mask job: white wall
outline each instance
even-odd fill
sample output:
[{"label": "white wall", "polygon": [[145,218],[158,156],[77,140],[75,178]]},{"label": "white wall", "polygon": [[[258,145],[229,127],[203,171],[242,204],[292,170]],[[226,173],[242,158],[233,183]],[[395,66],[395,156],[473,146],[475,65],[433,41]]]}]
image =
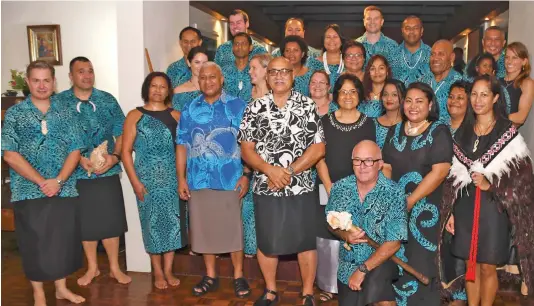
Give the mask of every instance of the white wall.
[{"label": "white wall", "polygon": [[[509,14],[508,43],[519,41],[525,44],[530,54],[530,62],[532,67],[534,63],[533,53],[534,55],[534,36],[532,33],[532,29],[534,29],[534,9],[534,2],[530,1],[510,1]],[[532,108],[528,118],[524,125],[520,131],[522,135],[528,143],[530,151],[534,154],[534,108]],[[531,77],[534,77],[534,71],[531,72]]]},{"label": "white wall", "polygon": [[[173,62],[181,58],[183,54],[179,44],[179,34],[181,30],[189,25],[189,18],[188,14],[189,8],[189,1],[147,1],[143,3],[143,22],[144,46],[149,51],[154,71],[166,71],[167,67]],[[148,72],[148,66],[145,64],[145,72]]]},{"label": "white wall", "polygon": [[116,39],[117,35],[116,2],[87,1],[73,2],[54,1],[46,2],[42,1],[32,2],[19,1],[15,2],[2,1],[1,24],[1,39],[2,43],[1,54],[2,71],[1,76],[1,88],[2,92],[10,88],[8,82],[11,78],[9,69],[25,70],[30,61],[29,57],[27,33],[26,25],[60,24],[63,61],[63,66],[55,66],[58,92],[70,88],[70,81],[68,77],[69,67],[69,61],[76,56],[86,56],[91,60],[94,66],[96,75],[96,86],[116,96],[118,95],[117,47]]}]

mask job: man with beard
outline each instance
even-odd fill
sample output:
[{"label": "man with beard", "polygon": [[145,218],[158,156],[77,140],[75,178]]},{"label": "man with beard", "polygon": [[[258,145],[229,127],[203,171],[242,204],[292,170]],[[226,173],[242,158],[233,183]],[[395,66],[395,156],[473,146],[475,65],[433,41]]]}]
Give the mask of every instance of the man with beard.
[{"label": "man with beard", "polygon": [[179,60],[169,65],[167,69],[166,73],[171,80],[173,89],[189,80],[191,77],[191,71],[189,67],[186,62],[186,60],[190,50],[195,47],[202,45],[202,37],[201,32],[197,29],[189,26],[181,30],[179,37],[180,39],[179,43],[183,53],[183,57]]},{"label": "man with beard", "polygon": [[[230,31],[233,37],[237,34],[242,32],[247,33],[249,26],[249,18],[247,13],[242,10],[236,9],[231,12],[229,17],[229,21]],[[233,41],[231,40],[220,45],[217,50],[215,56],[215,62],[222,68],[230,64],[230,65],[234,63],[235,59],[232,46]],[[253,40],[252,45],[252,50],[249,56],[250,58],[257,54],[267,53],[266,49],[260,44]]]},{"label": "man with beard", "polygon": [[401,30],[404,40],[399,46],[396,52],[396,55],[391,63],[394,77],[403,82],[407,86],[411,83],[415,82],[422,76],[430,72],[429,63],[431,48],[427,45],[423,43],[422,38],[424,30],[422,22],[420,18],[412,15],[407,17],[403,22]]},{"label": "man with beard", "polygon": [[239,98],[246,102],[250,101],[252,86],[249,73],[249,56],[252,50],[252,39],[247,33],[243,32],[236,34],[232,39],[233,44],[232,45],[233,54],[235,58],[235,62],[230,65],[225,66],[222,71],[224,78],[224,89],[226,93]]},{"label": "man with beard", "polygon": [[430,72],[421,77],[420,81],[425,83],[431,86],[434,92],[439,108],[439,112],[440,120],[448,124],[450,120],[450,116],[447,109],[447,101],[451,85],[457,81],[461,80],[462,76],[452,68],[454,63],[455,56],[452,43],[448,40],[439,40],[432,46],[430,58]]},{"label": "man with beard", "polygon": [[384,21],[381,9],[375,6],[367,6],[364,11],[364,18],[363,20],[366,31],[362,36],[356,39],[356,40],[364,45],[366,52],[366,63],[373,55],[378,54],[385,56],[387,60],[391,63],[398,45],[395,41],[390,38],[385,36],[381,31]]}]

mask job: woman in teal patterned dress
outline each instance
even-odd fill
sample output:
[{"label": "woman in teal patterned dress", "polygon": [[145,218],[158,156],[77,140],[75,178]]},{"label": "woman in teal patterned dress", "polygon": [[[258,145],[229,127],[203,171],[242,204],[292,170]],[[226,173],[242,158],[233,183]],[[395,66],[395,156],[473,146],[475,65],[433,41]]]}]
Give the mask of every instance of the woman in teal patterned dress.
[{"label": "woman in teal patterned dress", "polygon": [[[257,250],[254,208],[252,188],[252,180],[251,180],[248,192],[242,201],[242,216],[243,224],[244,246],[244,252],[246,257],[253,257],[257,252]],[[252,57],[249,64],[250,68],[249,73],[252,85],[252,96],[250,102],[267,94],[269,90],[266,80],[267,70],[267,66],[272,59],[272,55],[267,54],[258,54]]]},{"label": "woman in teal patterned dress", "polygon": [[[153,72],[148,75],[143,83],[142,94],[145,105],[129,112],[124,125],[122,154],[124,167],[136,194],[144,245],[146,250],[150,255],[156,288],[163,289],[169,286],[178,286],[180,282],[172,273],[172,267],[175,250],[185,247],[187,235],[183,229],[185,215],[180,206],[177,190],[178,188],[175,165],[175,147],[174,142],[180,113],[169,107],[172,94],[172,87],[171,82],[167,75],[161,72]],[[135,164],[132,157],[133,150],[136,152]]]},{"label": "woman in teal patterned dress", "polygon": [[370,58],[365,70],[364,79],[363,84],[364,84],[366,100],[361,102],[357,109],[371,118],[381,117],[384,111],[382,101],[380,101],[380,95],[387,79],[392,77],[392,73],[391,68],[386,58],[382,55],[376,54]]},{"label": "woman in teal patterned dress", "polygon": [[[326,27],[322,38],[323,44],[323,52],[321,56],[317,58],[310,58],[307,63],[308,68],[314,71],[317,70],[324,70],[329,76],[330,80],[330,84],[334,84],[344,70],[344,65],[342,53],[342,48],[345,42],[345,39],[342,34],[339,25],[335,24],[331,24]],[[332,94],[333,86],[330,91]]]},{"label": "woman in teal patterned dress", "polygon": [[198,77],[202,64],[208,61],[208,57],[207,52],[204,48],[199,46],[191,49],[187,57],[187,63],[191,71],[191,78],[186,82],[179,86],[174,89],[174,94],[172,100],[172,107],[176,110],[180,112],[185,104],[190,103],[194,98],[198,97],[201,93],[199,89]]},{"label": "woman in teal patterned dress", "polygon": [[314,70],[305,66],[308,56],[307,54],[308,50],[308,45],[301,36],[291,35],[285,37],[280,44],[280,49],[284,57],[290,61],[293,66],[293,72],[295,75],[293,89],[301,94],[310,97],[309,88],[310,79]]},{"label": "woman in teal patterned dress", "polygon": [[382,150],[386,136],[390,128],[402,121],[400,106],[404,101],[406,93],[406,89],[403,82],[395,79],[388,79],[385,83],[384,87],[381,93],[381,99],[385,113],[381,116],[374,119],[376,128],[376,142]]}]

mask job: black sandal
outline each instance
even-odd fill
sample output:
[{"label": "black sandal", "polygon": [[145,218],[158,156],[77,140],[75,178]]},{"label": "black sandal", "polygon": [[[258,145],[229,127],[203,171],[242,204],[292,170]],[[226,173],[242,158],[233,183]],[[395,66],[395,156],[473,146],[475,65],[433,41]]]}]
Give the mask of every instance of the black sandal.
[{"label": "black sandal", "polygon": [[[254,304],[254,306],[272,306],[276,305],[279,299],[277,292],[267,289],[265,289],[264,293]],[[275,296],[276,297],[272,300],[267,299],[267,294],[271,294]]]},{"label": "black sandal", "polygon": [[308,306],[315,306],[315,300],[313,295],[311,294],[307,294],[309,295],[302,295],[303,300],[304,298],[304,303],[301,305]]},{"label": "black sandal", "polygon": [[[247,281],[244,277],[240,277],[242,278],[234,279],[234,282],[233,280],[234,290],[235,296],[239,298],[244,298],[250,295],[251,291],[249,285]],[[240,293],[244,291],[247,291],[244,293]]]},{"label": "black sandal", "polygon": [[334,299],[334,294],[325,291],[321,291],[320,296],[320,301],[323,302],[328,302]]},{"label": "black sandal", "polygon": [[[194,296],[201,296],[209,292],[213,292],[217,290],[219,286],[219,278],[212,278],[208,276],[204,276],[200,282],[195,286],[193,287],[192,292]],[[196,290],[201,290],[199,291]]]}]

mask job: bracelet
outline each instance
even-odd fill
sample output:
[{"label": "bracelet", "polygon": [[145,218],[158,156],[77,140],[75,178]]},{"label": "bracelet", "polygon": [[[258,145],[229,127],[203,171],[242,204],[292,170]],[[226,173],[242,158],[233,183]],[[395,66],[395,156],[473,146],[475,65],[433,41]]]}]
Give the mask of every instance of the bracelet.
[{"label": "bracelet", "polygon": [[120,155],[116,153],[114,153],[110,154],[116,157],[117,157],[118,161],[120,162],[121,160],[121,156]]}]

